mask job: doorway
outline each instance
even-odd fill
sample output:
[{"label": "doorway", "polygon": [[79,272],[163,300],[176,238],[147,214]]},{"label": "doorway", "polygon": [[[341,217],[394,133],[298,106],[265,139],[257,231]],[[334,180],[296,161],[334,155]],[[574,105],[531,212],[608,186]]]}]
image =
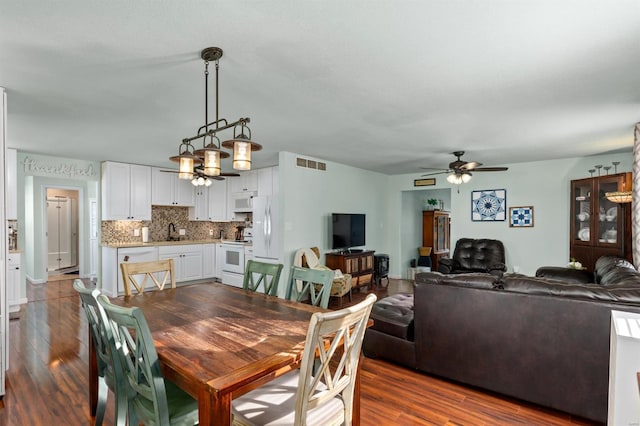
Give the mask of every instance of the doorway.
[{"label": "doorway", "polygon": [[46,268],[48,276],[66,274],[77,274],[79,270],[79,234],[78,213],[79,191],[74,189],[56,188],[46,188],[46,213],[45,217],[46,225]]}]

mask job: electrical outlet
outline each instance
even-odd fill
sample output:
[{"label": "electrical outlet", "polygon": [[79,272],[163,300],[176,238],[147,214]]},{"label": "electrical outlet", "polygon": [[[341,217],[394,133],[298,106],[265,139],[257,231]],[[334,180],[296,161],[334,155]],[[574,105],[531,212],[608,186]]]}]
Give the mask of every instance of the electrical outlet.
[{"label": "electrical outlet", "polygon": [[209,232],[209,236],[213,236],[213,229],[210,229]]},{"label": "electrical outlet", "polygon": [[136,236],[140,236],[140,230],[138,229],[134,229],[133,232],[133,236],[138,237]]},{"label": "electrical outlet", "polygon": [[179,229],[179,235],[181,236],[185,236],[186,234],[186,230],[184,229]]}]

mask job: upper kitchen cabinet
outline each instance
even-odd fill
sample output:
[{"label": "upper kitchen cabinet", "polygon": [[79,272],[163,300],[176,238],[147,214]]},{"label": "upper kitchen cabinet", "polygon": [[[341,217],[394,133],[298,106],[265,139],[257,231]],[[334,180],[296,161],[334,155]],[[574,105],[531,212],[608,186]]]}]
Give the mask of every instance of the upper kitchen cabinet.
[{"label": "upper kitchen cabinet", "polygon": [[109,162],[102,162],[102,220],[151,220],[151,167],[132,164]]},{"label": "upper kitchen cabinet", "polygon": [[258,191],[258,173],[254,170],[245,172],[241,172],[239,177],[233,177],[229,178],[229,186],[228,188],[231,193],[254,192]]},{"label": "upper kitchen cabinet", "polygon": [[7,149],[6,154],[6,220],[17,220],[17,149]]},{"label": "upper kitchen cabinet", "polygon": [[151,201],[153,205],[170,206],[184,206],[191,207],[195,205],[195,197],[194,188],[190,180],[178,179],[177,174],[164,172],[162,168],[153,167],[152,170],[152,194]]},{"label": "upper kitchen cabinet", "polygon": [[227,216],[227,185],[226,181],[212,180],[212,184],[210,187],[200,186],[195,188],[195,206],[189,209],[189,219],[196,221],[227,221],[232,219]]},{"label": "upper kitchen cabinet", "polygon": [[273,196],[277,195],[278,191],[278,170],[277,166],[274,166],[257,170],[258,178],[258,196]]}]

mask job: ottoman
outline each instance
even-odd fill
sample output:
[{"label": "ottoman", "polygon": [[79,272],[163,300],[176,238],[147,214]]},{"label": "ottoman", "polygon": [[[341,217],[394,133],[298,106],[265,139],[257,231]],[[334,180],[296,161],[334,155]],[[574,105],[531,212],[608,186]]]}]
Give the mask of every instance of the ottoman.
[{"label": "ottoman", "polygon": [[373,305],[370,317],[375,323],[366,331],[363,344],[363,351],[366,356],[372,358],[382,358],[415,368],[414,327],[413,294],[400,293],[380,300]]}]

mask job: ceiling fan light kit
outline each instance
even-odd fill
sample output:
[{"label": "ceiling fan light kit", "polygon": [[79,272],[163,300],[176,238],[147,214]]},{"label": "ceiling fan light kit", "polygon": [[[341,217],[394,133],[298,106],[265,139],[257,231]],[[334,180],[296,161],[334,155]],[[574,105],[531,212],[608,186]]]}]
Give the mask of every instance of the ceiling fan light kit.
[{"label": "ceiling fan light kit", "polygon": [[421,175],[424,176],[429,176],[448,173],[447,181],[452,184],[459,185],[463,183],[468,183],[472,178],[471,172],[484,172],[505,171],[509,169],[506,167],[479,167],[483,165],[481,163],[473,161],[469,162],[461,160],[461,158],[465,152],[463,151],[456,151],[451,153],[458,158],[449,164],[449,168],[447,169],[432,173]]},{"label": "ceiling fan light kit", "polygon": [[[221,176],[221,160],[230,156],[227,152],[221,150],[220,146],[233,150],[233,168],[237,170],[251,170],[251,152],[262,149],[261,145],[251,140],[251,131],[247,125],[250,121],[249,117],[239,119],[229,124],[225,118],[218,119],[218,86],[219,60],[223,54],[222,48],[214,47],[208,47],[201,51],[201,57],[205,63],[205,124],[199,128],[196,136],[183,139],[179,149],[179,155],[169,159],[179,163],[179,171],[178,178],[192,180],[193,185],[206,185],[206,182],[212,183],[205,176]],[[208,123],[208,68],[209,62],[215,62],[216,106],[216,117],[214,122]],[[216,133],[230,128],[234,129],[233,138],[221,143]],[[203,145],[202,149],[194,150],[191,142],[197,139],[203,139]],[[198,176],[194,178],[194,166],[203,164],[201,172],[204,176]],[[235,133],[239,128],[239,134]],[[215,125],[213,129],[208,128]]]}]

